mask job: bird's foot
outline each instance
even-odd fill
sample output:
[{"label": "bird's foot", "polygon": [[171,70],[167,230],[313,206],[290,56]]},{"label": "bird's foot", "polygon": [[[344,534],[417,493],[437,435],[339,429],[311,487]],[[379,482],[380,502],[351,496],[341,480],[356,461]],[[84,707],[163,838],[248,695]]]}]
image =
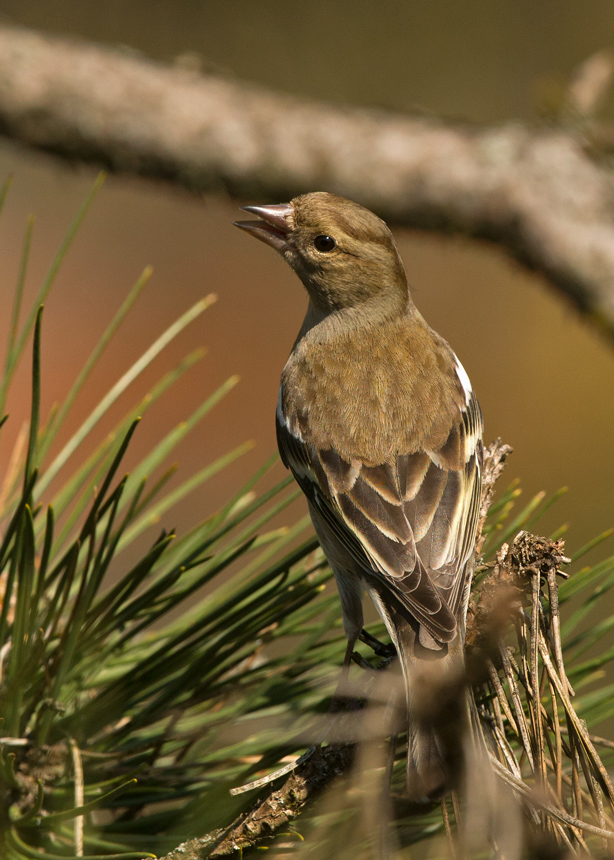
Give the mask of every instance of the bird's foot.
[{"label": "bird's foot", "polygon": [[364,669],[374,671],[376,670],[376,666],[373,665],[370,661],[365,658],[358,652],[353,652],[352,656],[352,660],[355,664]]},{"label": "bird's foot", "polygon": [[395,645],[383,643],[363,628],[360,633],[358,638],[372,650],[377,656],[385,658],[390,658],[396,655]]}]

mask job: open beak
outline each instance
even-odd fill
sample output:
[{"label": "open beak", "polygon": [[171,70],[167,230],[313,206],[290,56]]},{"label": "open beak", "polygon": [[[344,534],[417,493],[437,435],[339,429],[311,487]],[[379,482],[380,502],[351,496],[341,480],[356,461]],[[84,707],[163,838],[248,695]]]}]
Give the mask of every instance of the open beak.
[{"label": "open beak", "polygon": [[239,221],[233,224],[274,248],[276,250],[282,252],[288,247],[286,239],[293,226],[293,206],[288,203],[282,204],[242,207],[243,210],[258,216],[259,220]]}]

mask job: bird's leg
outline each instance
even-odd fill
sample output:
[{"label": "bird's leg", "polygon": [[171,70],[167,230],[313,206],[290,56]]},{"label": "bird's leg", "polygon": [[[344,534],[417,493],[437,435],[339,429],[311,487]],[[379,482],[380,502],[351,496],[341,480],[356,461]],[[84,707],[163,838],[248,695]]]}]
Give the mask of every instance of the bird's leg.
[{"label": "bird's leg", "polygon": [[352,636],[348,641],[344,657],[342,672],[342,678],[344,674],[346,679],[349,674],[349,669],[352,662],[352,657],[354,649],[358,636]]},{"label": "bird's leg", "polygon": [[348,694],[349,688],[349,672],[352,661],[354,647],[358,638],[358,634],[349,638],[347,644],[340,677],[333,696],[329,709],[329,713],[336,713],[344,708],[351,698]]}]

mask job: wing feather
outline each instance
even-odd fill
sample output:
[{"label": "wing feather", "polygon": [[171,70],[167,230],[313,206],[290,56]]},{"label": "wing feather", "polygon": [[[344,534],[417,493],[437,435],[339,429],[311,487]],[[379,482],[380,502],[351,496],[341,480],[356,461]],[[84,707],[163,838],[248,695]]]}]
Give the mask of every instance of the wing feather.
[{"label": "wing feather", "polygon": [[481,444],[482,421],[479,404],[471,391],[444,443],[436,449],[400,454],[394,461],[374,465],[355,460],[349,462],[332,450],[317,450],[309,440],[307,417],[289,426],[280,407],[277,414],[278,443],[283,461],[292,471],[307,497],[335,538],[368,578],[377,579],[378,589],[387,588],[425,629],[437,646],[455,638],[459,626],[464,629],[464,617],[472,572],[472,560],[480,501],[482,449]]},{"label": "wing feather", "polygon": [[367,518],[376,525],[383,535],[393,541],[404,544],[410,542],[413,547],[414,541],[413,532],[404,509],[399,502],[393,503],[384,498],[361,478],[357,479],[352,489],[345,494],[352,504],[358,508]]}]

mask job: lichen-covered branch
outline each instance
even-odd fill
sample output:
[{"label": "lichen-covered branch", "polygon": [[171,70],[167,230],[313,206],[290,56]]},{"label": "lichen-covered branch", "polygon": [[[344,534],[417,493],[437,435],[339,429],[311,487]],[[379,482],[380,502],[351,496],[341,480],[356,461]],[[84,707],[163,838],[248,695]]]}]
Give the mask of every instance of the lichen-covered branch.
[{"label": "lichen-covered branch", "polygon": [[18,28],[0,27],[0,132],[16,140],[67,158],[102,164],[113,170],[168,180],[197,192],[222,190],[251,199],[285,200],[308,190],[327,189],[358,200],[394,224],[482,237],[500,243],[513,257],[538,270],[605,331],[614,338],[614,191],[611,172],[588,155],[581,137],[566,130],[532,129],[515,122],[492,128],[471,127],[378,110],[347,108],[276,93],[242,82],[166,66],[120,51],[46,36]]},{"label": "lichen-covered branch", "polygon": [[166,856],[163,860],[197,860],[238,855],[244,850],[271,839],[281,828],[286,826],[299,816],[307,804],[312,802],[339,775],[348,771],[353,761],[353,747],[349,745],[331,745],[324,748],[317,746],[312,755],[289,776],[279,788],[268,788],[267,794],[257,802],[251,811],[242,815],[227,828],[184,843]]},{"label": "lichen-covered branch", "polygon": [[280,828],[290,823],[299,815],[308,802],[312,802],[337,776],[349,770],[353,760],[353,747],[346,745],[332,745],[325,748],[317,747],[311,757],[285,781],[280,789],[272,791],[247,814],[234,823],[223,836],[209,856],[213,858],[231,855],[242,849],[252,846],[272,837]]}]

